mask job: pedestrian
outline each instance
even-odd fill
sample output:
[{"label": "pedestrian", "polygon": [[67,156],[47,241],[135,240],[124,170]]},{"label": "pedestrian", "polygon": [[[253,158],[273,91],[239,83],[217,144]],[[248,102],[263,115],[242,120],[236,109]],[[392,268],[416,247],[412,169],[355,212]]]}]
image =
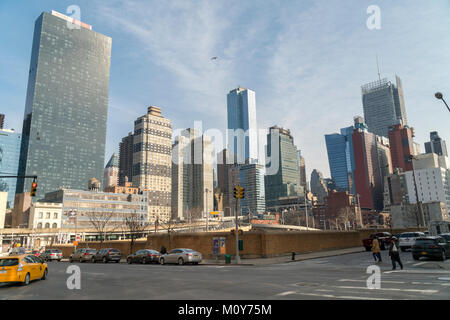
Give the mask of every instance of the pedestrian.
[{"label": "pedestrian", "polygon": [[393,266],[392,270],[396,270],[396,263],[398,263],[402,271],[403,269],[403,265],[401,261],[400,256],[396,243],[397,238],[396,237],[392,237],[391,240],[389,247],[389,255],[391,258],[392,264]]},{"label": "pedestrian", "polygon": [[373,256],[376,262],[378,257],[378,262],[380,263],[382,262],[381,251],[379,242],[378,237],[375,237],[372,242],[372,250]]},{"label": "pedestrian", "polygon": [[167,252],[167,251],[164,245],[162,245],[160,252],[162,254],[166,254]]}]

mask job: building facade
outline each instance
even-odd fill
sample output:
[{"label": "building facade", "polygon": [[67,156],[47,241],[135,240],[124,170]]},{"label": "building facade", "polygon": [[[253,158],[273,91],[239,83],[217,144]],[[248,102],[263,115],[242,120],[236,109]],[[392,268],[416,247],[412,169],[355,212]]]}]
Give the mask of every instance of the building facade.
[{"label": "building facade", "polygon": [[[269,129],[269,133],[267,136],[267,155],[268,159],[266,162],[268,167],[272,165],[268,160],[273,158],[278,158],[279,167],[276,174],[267,174],[265,177],[265,199],[267,207],[272,207],[278,205],[279,198],[284,197],[298,196],[303,193],[303,189],[300,185],[299,176],[300,178],[300,165],[298,161],[298,151],[294,143],[290,130],[288,130],[274,126]],[[278,138],[277,147],[272,145],[273,135]]]},{"label": "building facade", "polygon": [[319,170],[315,169],[314,169],[311,174],[311,178],[310,182],[311,186],[311,191],[317,199],[318,204],[323,204],[325,200],[325,198],[328,194],[328,189],[323,177],[323,175]]},{"label": "building facade", "polygon": [[[12,130],[0,129],[0,169],[1,175],[17,176],[19,168],[19,164],[21,143],[21,139],[22,135]],[[12,208],[14,204],[14,199],[16,191],[17,179],[15,178],[0,178],[0,192],[7,192],[8,195],[7,200],[7,207]]]},{"label": "building facade", "polygon": [[258,136],[256,112],[256,103],[255,92],[251,90],[240,87],[229,92],[227,96],[227,110],[228,132],[228,150],[235,156],[237,161],[239,164],[248,163],[254,163],[258,162]]},{"label": "building facade", "polygon": [[[45,12],[36,20],[32,50],[22,137],[22,146],[19,171],[23,175],[37,175],[39,180],[36,199],[42,198],[45,194],[62,186],[70,188],[81,188],[90,177],[103,178],[106,131],[111,50],[112,39],[92,30],[92,27],[81,22],[71,23],[72,19],[52,10],[51,14]],[[17,193],[23,192],[29,183],[20,178],[17,187]]]},{"label": "building facade", "polygon": [[404,171],[408,171],[412,170],[412,163],[410,159],[415,153],[415,149],[413,141],[414,134],[414,130],[401,124],[397,124],[389,127],[389,141],[392,159],[392,164],[394,168],[400,168]]},{"label": "building facade", "polygon": [[151,105],[148,109],[148,113],[138,118],[135,122],[134,134],[133,165],[133,174],[132,181],[134,186],[149,192],[148,198],[149,204],[149,213],[153,216],[159,217],[159,221],[169,221],[171,217],[172,159],[172,126],[170,120],[162,116],[161,109]]},{"label": "building facade", "polygon": [[103,185],[104,189],[114,186],[117,186],[119,181],[119,162],[116,153],[114,153],[111,157],[106,166],[104,172],[104,177],[103,181],[104,181]]},{"label": "building facade", "polygon": [[120,143],[119,148],[119,185],[124,186],[126,182],[132,182],[133,172],[133,141],[134,135],[130,132],[127,137],[124,137]]},{"label": "building facade", "polygon": [[376,135],[381,136],[388,137],[388,128],[393,125],[400,124],[407,126],[407,121],[403,90],[401,79],[396,75],[396,86],[385,78],[362,86],[362,101],[363,105],[365,122],[368,127],[368,131]]},{"label": "building facade", "polygon": [[31,205],[30,211],[29,224],[29,228],[36,229],[60,229],[62,224],[62,203],[55,203],[37,202]]},{"label": "building facade", "polygon": [[448,157],[447,147],[446,146],[446,142],[439,137],[438,132],[435,131],[430,133],[430,141],[425,143],[425,152],[428,153],[435,153],[440,156],[444,156]]},{"label": "building facade", "polygon": [[265,174],[265,168],[263,165],[253,164],[239,166],[239,178],[240,184],[245,190],[245,198],[240,200],[240,206],[242,214],[246,215],[250,213],[253,215],[260,214],[264,213],[266,209],[265,192],[265,184],[264,180]]}]

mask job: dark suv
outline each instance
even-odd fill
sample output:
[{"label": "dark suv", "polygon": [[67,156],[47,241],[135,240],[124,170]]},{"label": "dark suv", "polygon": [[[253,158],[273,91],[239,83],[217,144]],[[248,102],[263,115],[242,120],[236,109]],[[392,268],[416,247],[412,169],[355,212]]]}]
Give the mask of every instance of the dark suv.
[{"label": "dark suv", "polygon": [[93,255],[91,260],[94,263],[98,261],[102,261],[103,263],[107,263],[111,261],[118,263],[120,262],[122,256],[120,250],[112,248],[107,248],[103,249],[100,249],[97,253]]},{"label": "dark suv", "polygon": [[414,260],[419,260],[420,257],[424,257],[437,258],[444,261],[450,256],[450,242],[447,242],[445,238],[438,236],[429,236],[427,237],[420,237],[416,239],[411,249]]}]

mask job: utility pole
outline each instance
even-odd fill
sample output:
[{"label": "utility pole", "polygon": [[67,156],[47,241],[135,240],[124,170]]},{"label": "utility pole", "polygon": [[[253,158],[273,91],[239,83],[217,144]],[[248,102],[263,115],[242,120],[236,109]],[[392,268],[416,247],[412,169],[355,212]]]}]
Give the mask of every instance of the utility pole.
[{"label": "utility pole", "polygon": [[305,211],[306,225],[308,231],[309,229],[308,214],[307,205],[306,190],[306,188],[304,188],[304,197]]}]

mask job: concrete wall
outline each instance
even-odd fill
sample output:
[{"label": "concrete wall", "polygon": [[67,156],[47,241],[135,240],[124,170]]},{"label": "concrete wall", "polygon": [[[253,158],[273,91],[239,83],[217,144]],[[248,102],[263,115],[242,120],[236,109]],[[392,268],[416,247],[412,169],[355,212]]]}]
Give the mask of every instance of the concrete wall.
[{"label": "concrete wall", "polygon": [[[244,243],[244,250],[240,252],[241,257],[246,258],[272,257],[289,254],[294,251],[298,253],[314,252],[318,251],[356,247],[362,246],[362,240],[369,237],[371,233],[385,231],[395,234],[408,231],[415,231],[415,229],[380,229],[376,230],[342,231],[339,232],[333,231],[302,232],[270,231],[253,231],[245,232],[240,238]],[[167,233],[148,236],[147,241],[137,241],[134,246],[133,252],[145,248],[154,249],[159,251],[163,245],[169,250],[176,248],[190,248],[201,252],[205,259],[213,258],[212,254],[213,246],[212,241],[214,237],[226,237],[226,253],[234,255],[235,251],[235,237],[229,233],[209,233],[180,233],[171,235],[169,245],[169,237]],[[130,242],[125,240],[104,242],[102,247],[105,248],[111,247],[119,249],[124,256],[130,254]],[[63,250],[64,257],[68,257],[73,251],[74,247],[70,245],[56,245],[51,248],[58,248]],[[86,243],[91,248],[100,249],[100,242],[80,242],[78,247],[86,247]]]}]

